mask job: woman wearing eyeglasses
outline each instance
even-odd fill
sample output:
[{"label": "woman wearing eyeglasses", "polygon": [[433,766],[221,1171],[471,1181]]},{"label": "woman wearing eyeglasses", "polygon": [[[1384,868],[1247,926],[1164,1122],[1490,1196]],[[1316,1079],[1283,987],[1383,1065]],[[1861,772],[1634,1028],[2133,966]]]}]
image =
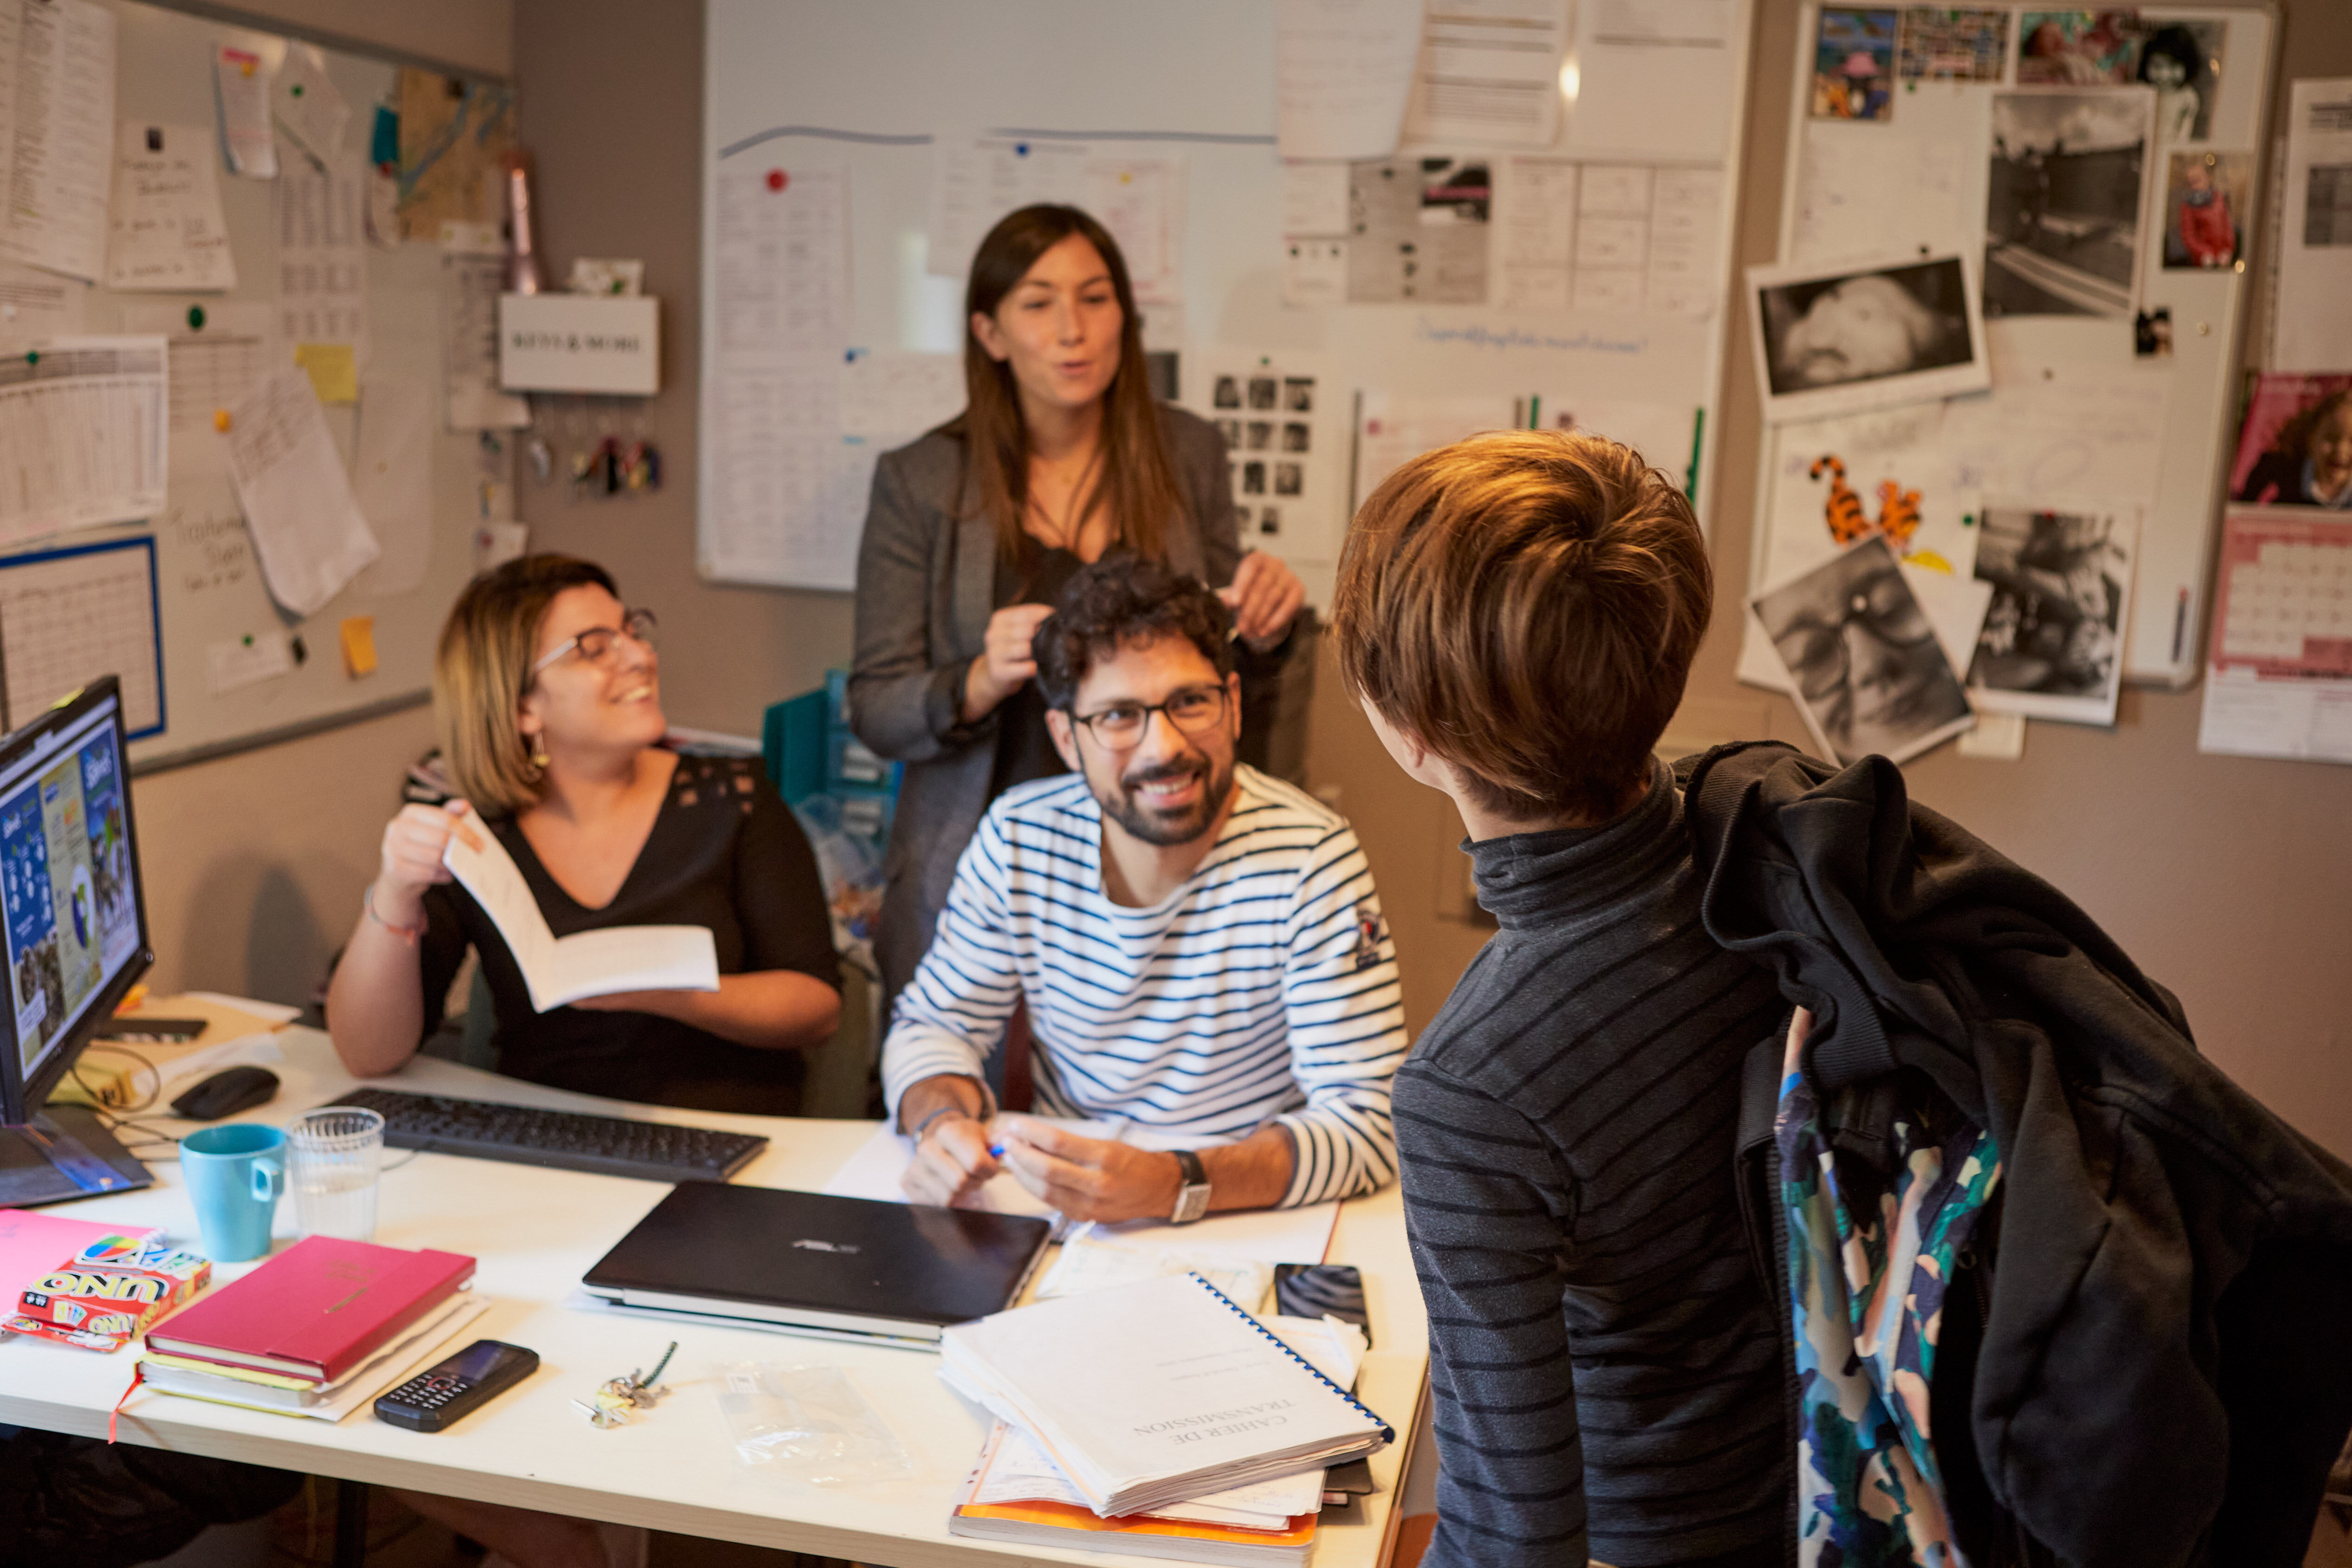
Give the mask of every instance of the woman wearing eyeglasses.
[{"label": "woman wearing eyeglasses", "polygon": [[887,992],[896,996],[928,948],[959,857],[991,800],[1013,785],[1062,772],[1035,685],[1032,640],[1060,589],[1079,568],[1118,549],[1160,562],[1215,587],[1234,614],[1248,706],[1278,676],[1305,590],[1285,564],[1264,553],[1244,554],[1237,534],[1225,442],[1207,422],[1155,400],[1148,383],[1139,316],[1120,250],[1097,221],[1075,208],[1037,205],[1009,214],[981,243],[968,277],[963,360],[969,405],[957,419],[880,460],[860,548],[849,706],[856,735],[878,755],[908,763],[895,817],[875,950]]},{"label": "woman wearing eyeglasses", "polygon": [[[440,1022],[444,999],[469,945],[479,956],[495,1006],[500,1071],[538,1082],[642,1103],[771,1114],[796,1112],[801,1067],[793,1050],[829,1039],[838,1023],[838,974],[815,859],[792,814],[750,761],[686,758],[666,748],[652,613],[625,609],[603,569],[566,556],[521,557],[473,581],[454,606],[437,646],[433,695],[444,760],[462,797],[445,807],[407,805],[383,831],[381,864],[328,993],[329,1030],[346,1069],[363,1078],[395,1071]],[[710,929],[719,954],[719,990],[634,990],[536,1012],[515,959],[481,906],[452,879],[440,860],[451,835],[495,834],[520,870],[553,934],[636,925],[696,925]]]}]

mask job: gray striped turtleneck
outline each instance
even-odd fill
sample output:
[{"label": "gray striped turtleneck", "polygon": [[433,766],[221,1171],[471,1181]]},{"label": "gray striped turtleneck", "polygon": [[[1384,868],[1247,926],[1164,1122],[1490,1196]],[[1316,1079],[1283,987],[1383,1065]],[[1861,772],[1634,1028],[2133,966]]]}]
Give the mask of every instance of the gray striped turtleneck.
[{"label": "gray striped turtleneck", "polygon": [[1662,766],[1639,806],[1604,828],[1522,834],[1473,846],[1480,900],[1500,923],[1396,1078],[1395,1121],[1411,1243],[1431,1320],[1441,1517],[1426,1568],[1475,1563],[1583,1566],[1591,1555],[1623,1568],[1686,1563],[1752,1549],[1777,1562],[1787,1462],[1779,1340],[1744,1238],[1732,1171],[1742,1060],[1748,1048],[1775,1031],[1782,1006],[1769,975],[1718,948],[1705,933],[1679,795]]}]

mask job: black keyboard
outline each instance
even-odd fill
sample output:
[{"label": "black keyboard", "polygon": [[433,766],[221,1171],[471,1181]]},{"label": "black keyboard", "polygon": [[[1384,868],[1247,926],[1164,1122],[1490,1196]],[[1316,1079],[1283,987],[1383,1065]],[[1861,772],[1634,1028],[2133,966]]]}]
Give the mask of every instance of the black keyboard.
[{"label": "black keyboard", "polygon": [[337,1099],[331,1103],[376,1111],[385,1119],[385,1141],[390,1146],[665,1182],[724,1181],[751,1160],[770,1141],[764,1136],[470,1100],[362,1088]]}]

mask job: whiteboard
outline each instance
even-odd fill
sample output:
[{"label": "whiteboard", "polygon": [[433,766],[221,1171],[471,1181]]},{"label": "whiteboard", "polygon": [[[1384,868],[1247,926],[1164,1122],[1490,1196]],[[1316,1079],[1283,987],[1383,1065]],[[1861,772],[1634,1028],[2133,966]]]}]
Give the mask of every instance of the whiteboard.
[{"label": "whiteboard", "polygon": [[[1595,403],[1675,409],[1669,451],[1643,454],[1679,478],[1696,468],[1702,519],[1714,489],[1715,402],[1725,346],[1726,288],[1704,315],[1516,310],[1491,305],[1286,305],[1283,287],[1284,167],[1276,144],[1276,9],[1267,0],[1200,0],[1176,6],[1133,0],[1017,0],[981,6],[956,0],[710,1],[707,29],[701,525],[710,537],[716,434],[728,426],[725,390],[715,381],[722,206],[746,162],[783,173],[819,169],[845,178],[851,350],[960,353],[961,280],[928,270],[928,220],[934,158],[940,144],[992,133],[1183,160],[1181,302],[1144,306],[1146,350],[1176,350],[1184,367],[1181,402],[1208,409],[1193,371],[1240,350],[1274,360],[1285,377],[1312,374],[1320,413],[1336,395],[1343,440],[1356,396],[1470,401],[1507,410]],[[1706,106],[1722,114],[1720,159],[1662,159],[1723,169],[1715,238],[1717,277],[1728,278],[1750,12],[1747,0],[1717,0],[1725,17],[1729,98]],[[1344,498],[1320,535],[1250,540],[1284,555],[1324,603],[1347,513]],[[865,491],[835,486],[816,519],[837,572],[864,523]],[[1618,0],[1595,14],[1641,13],[1649,0]],[[844,588],[839,575],[765,580]],[[1642,161],[1640,149],[1615,149],[1609,161]],[[1337,483],[1351,486],[1352,463],[1340,463]],[[1449,143],[1454,153],[1502,151]]]},{"label": "whiteboard", "polygon": [[[2137,233],[2133,287],[2136,311],[2170,311],[2172,352],[2164,359],[2137,354],[2131,317],[2021,315],[1985,321],[1995,386],[2039,387],[2053,414],[2039,429],[2015,433],[2025,452],[2011,471],[2051,475],[2052,495],[2020,494],[2013,481],[1967,504],[2098,501],[2120,465],[2135,465],[2147,486],[2124,658],[2125,678],[2181,688],[2196,681],[2210,605],[2210,563],[2235,437],[2238,352],[2251,279],[2245,254],[2260,245],[2254,195],[2265,181],[2249,180],[2237,266],[2215,270],[2167,269],[2158,254],[2170,152],[2237,153],[2262,166],[2277,27],[2273,10],[2155,6],[2136,13],[2150,29],[2177,20],[2221,25],[2221,66],[2203,137],[2169,146],[2148,143],[2152,172]],[[1895,92],[1891,120],[1880,124],[1811,117],[1814,53],[1820,6],[1808,3],[1800,13],[1778,258],[1809,263],[1916,245],[1941,252],[1956,248],[1984,265],[1994,94],[2064,94],[2063,87],[2018,88],[2018,10],[2013,9],[2000,80],[1975,83],[1923,80]],[[1749,583],[1759,588],[1775,580],[1773,529],[1793,519],[1774,517],[1775,481],[1811,461],[1785,425],[1768,429],[1761,445]],[[1739,669],[1743,681],[1779,687],[1779,672],[1751,620]],[[1854,475],[1864,496],[1881,476]],[[1984,399],[1954,399],[1953,411]]]},{"label": "whiteboard", "polygon": [[[439,248],[415,243],[367,251],[371,355],[363,377],[414,378],[426,386],[434,413],[431,459],[432,528],[422,586],[395,595],[371,593],[367,573],[310,617],[290,622],[268,599],[235,496],[220,465],[173,460],[165,510],[142,522],[68,534],[0,558],[0,595],[8,591],[10,561],[113,539],[153,538],[155,606],[163,650],[162,727],[131,741],[131,763],[138,770],[421,700],[429,689],[433,644],[447,606],[471,573],[471,531],[480,514],[478,436],[441,428]],[[212,48],[224,42],[274,57],[284,46],[277,37],[123,0],[100,0],[117,17],[117,118],[205,127],[215,124]],[[239,178],[221,169],[218,182],[238,280],[234,291],[199,294],[117,293],[93,287],[84,299],[85,331],[123,331],[129,310],[276,300],[278,284],[272,182]],[[285,632],[299,639],[306,655],[290,674],[224,691],[213,690],[208,650]],[[352,110],[346,144],[365,153],[374,104],[394,89],[395,68],[386,63],[325,50],[331,78]],[[362,679],[345,674],[337,628],[349,616],[373,616],[378,669]],[[327,405],[328,425],[348,461],[362,409]],[[299,157],[281,134],[279,158]]]}]

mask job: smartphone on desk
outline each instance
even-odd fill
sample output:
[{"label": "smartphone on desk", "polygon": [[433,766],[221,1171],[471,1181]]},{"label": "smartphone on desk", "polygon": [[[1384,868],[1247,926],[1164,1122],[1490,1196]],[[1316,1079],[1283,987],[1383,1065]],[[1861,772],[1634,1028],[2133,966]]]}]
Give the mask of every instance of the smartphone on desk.
[{"label": "smartphone on desk", "polygon": [[1371,1333],[1361,1276],[1356,1268],[1343,1264],[1277,1264],[1274,1275],[1276,1311],[1279,1315],[1317,1318],[1327,1315],[1361,1328],[1369,1348]]},{"label": "smartphone on desk", "polygon": [[540,1364],[535,1351],[483,1338],[375,1399],[373,1409],[379,1419],[407,1429],[428,1433],[441,1431],[530,1375]]}]

